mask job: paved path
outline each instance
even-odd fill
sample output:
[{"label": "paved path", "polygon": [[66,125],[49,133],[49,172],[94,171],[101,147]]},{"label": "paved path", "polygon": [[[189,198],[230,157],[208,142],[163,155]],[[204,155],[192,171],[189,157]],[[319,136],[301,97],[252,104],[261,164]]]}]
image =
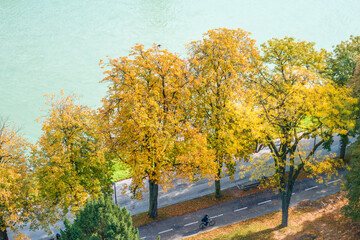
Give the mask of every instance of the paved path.
[{"label": "paved path", "polygon": [[[262,215],[276,211],[281,209],[281,200],[278,193],[273,190],[268,190],[247,196],[202,210],[150,224],[139,227],[140,239],[152,240],[157,238],[160,234],[162,240],[167,240],[180,239],[184,237],[196,234],[203,231],[198,229],[199,222],[204,215],[207,214],[217,222],[213,227],[209,227],[204,230],[208,230],[224,226],[247,219],[253,218]],[[307,200],[314,200],[340,191],[341,187],[339,183],[345,171],[341,169],[339,177],[333,179],[321,184],[312,179],[306,179],[299,181],[296,183],[291,201],[291,206],[297,205],[299,202]]]},{"label": "paved path", "polygon": [[[159,188],[158,208],[193,199],[206,195],[215,193],[214,184],[205,179],[195,183],[187,184],[180,181],[175,182],[174,188],[168,189],[166,192]],[[116,183],[117,203],[125,207],[134,215],[139,213],[148,211],[149,198],[148,193],[144,193],[143,200],[138,201],[131,198],[131,193],[127,192],[125,194],[121,194],[124,185],[130,184],[130,180],[125,180]],[[243,179],[239,174],[239,168],[238,166],[232,182],[228,176],[226,176],[221,179],[221,189],[227,189],[249,181],[251,173],[248,171]],[[331,154],[332,153],[338,156],[340,147],[339,144],[339,137],[335,136],[331,149],[333,150],[330,152],[319,147],[317,154],[318,157]],[[259,160],[265,154],[270,152],[269,148],[265,148],[261,151],[253,155],[255,161]],[[301,147],[308,149],[314,145],[314,139],[308,139],[302,141]],[[262,164],[268,164],[272,165],[274,161],[270,160]],[[349,142],[354,142],[356,138],[351,138]],[[268,172],[263,174],[268,176],[272,173]],[[248,165],[248,163],[238,163],[244,165]],[[212,184],[210,188],[208,184]]]},{"label": "paved path", "polygon": [[[173,188],[170,189],[166,192],[159,188],[158,208],[174,204],[206,195],[214,193],[214,185],[209,186],[209,181],[205,179],[194,183],[188,184],[180,181],[176,181]],[[148,205],[149,199],[148,192],[144,194],[143,200],[138,200],[132,199],[131,193],[127,192],[125,194],[121,194],[125,185],[130,184],[130,180],[124,180],[116,183],[116,199],[118,204],[123,207],[124,206],[134,215],[138,213],[145,212],[148,210]],[[245,178],[241,178],[239,174],[239,167],[234,175],[233,181],[230,181],[229,176],[226,176],[221,179],[221,189],[227,189],[249,181],[251,173],[249,172],[245,173]],[[32,239],[43,240],[51,239],[46,233],[45,231],[39,230],[35,232],[29,230],[28,225],[20,231]],[[336,136],[332,145],[332,153],[339,154],[339,137]],[[302,144],[304,148],[309,148],[314,145],[314,139],[302,140]],[[261,151],[253,155],[255,160],[260,159],[263,154],[269,153],[269,149],[265,148]],[[319,156],[329,154],[329,152],[320,148],[317,151]],[[53,233],[59,232],[56,226],[52,227]],[[14,232],[9,231],[10,240],[13,239]],[[63,228],[63,223],[59,222],[57,227]],[[271,159],[266,163],[272,164]],[[356,141],[352,137],[351,142]],[[248,163],[240,163],[245,165]]]}]

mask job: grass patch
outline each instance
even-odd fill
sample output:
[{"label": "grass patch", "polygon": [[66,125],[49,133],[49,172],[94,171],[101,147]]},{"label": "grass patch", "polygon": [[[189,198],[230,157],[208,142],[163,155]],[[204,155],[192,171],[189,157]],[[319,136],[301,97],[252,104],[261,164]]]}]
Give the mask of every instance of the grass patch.
[{"label": "grass patch", "polygon": [[242,240],[263,239],[267,240],[280,239],[292,240],[299,239],[334,239],[355,240],[360,239],[360,224],[354,222],[350,219],[345,217],[341,212],[341,207],[348,203],[342,192],[322,198],[315,201],[309,201],[303,202],[296,206],[289,209],[289,226],[285,228],[280,228],[278,223],[281,223],[281,211],[275,212],[251,219],[247,220],[200,234],[190,237],[184,239],[188,240]]},{"label": "grass patch", "polygon": [[114,182],[126,179],[130,177],[130,169],[126,164],[118,162],[114,162],[113,168],[112,181]]}]

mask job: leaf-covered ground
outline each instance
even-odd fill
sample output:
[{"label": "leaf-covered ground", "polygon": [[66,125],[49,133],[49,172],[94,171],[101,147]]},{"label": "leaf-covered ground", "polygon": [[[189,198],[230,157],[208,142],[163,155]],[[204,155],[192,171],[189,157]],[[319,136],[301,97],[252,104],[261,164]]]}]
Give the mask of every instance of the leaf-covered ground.
[{"label": "leaf-covered ground", "polygon": [[279,223],[281,223],[281,211],[279,211],[255,218],[251,219],[203,233],[186,239],[187,240],[244,240],[262,239],[291,240],[298,240],[315,239],[320,240],[324,239],[331,240],[356,240],[360,239],[360,224],[352,221],[344,216],[341,211],[341,207],[345,205],[347,201],[342,192],[322,198],[315,201],[309,201],[303,202],[289,210],[289,226],[286,228],[279,228]]}]

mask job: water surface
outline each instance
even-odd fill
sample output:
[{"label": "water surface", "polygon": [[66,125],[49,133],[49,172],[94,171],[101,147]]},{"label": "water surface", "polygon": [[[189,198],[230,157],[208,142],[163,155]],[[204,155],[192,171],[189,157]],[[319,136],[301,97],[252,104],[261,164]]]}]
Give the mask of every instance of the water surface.
[{"label": "water surface", "polygon": [[125,56],[137,42],[149,47],[154,43],[185,56],[184,44],[201,38],[202,33],[217,27],[240,28],[252,32],[252,36],[259,44],[273,37],[292,36],[303,40],[316,42],[317,48],[325,48],[330,51],[332,46],[352,35],[360,35],[360,0],[271,0],[228,0],[224,1],[204,0],[193,1],[189,0],[94,0],[90,1],[50,0],[0,0],[0,116],[16,122],[31,141],[35,142],[41,133],[41,124],[33,121],[44,113],[39,110],[45,107],[45,99],[43,95],[57,93],[63,88],[67,94],[77,93],[80,97],[81,103],[96,107],[100,106],[99,101],[106,93],[106,85],[97,83],[102,79],[102,72],[98,65],[100,58]]}]

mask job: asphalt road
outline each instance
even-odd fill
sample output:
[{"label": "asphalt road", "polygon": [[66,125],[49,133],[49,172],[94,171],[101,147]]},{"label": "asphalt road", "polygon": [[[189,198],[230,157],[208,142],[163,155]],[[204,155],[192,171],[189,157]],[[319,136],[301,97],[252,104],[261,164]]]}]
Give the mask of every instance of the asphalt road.
[{"label": "asphalt road", "polygon": [[[160,236],[162,240],[168,240],[181,239],[187,236],[195,235],[205,230],[213,229],[262,215],[276,211],[281,209],[281,200],[277,191],[272,190],[268,190],[247,196],[231,201],[195,212],[150,224],[139,227],[140,239],[153,240]],[[296,182],[291,200],[290,206],[296,205],[302,201],[313,200],[339,192],[342,189],[340,183],[345,171],[340,169],[338,176],[322,184],[317,183],[315,179],[306,179]],[[202,230],[198,228],[200,221],[205,214],[207,214],[216,221],[215,225]]]},{"label": "asphalt road", "polygon": [[[184,183],[180,181],[175,181],[174,188],[170,188],[166,192],[159,187],[158,208],[197,198],[209,194],[213,194],[215,190],[213,182],[209,182],[206,178],[194,183]],[[118,204],[125,207],[134,215],[139,213],[148,211],[149,198],[148,193],[145,193],[142,200],[133,200],[130,192],[126,192],[125,194],[121,194],[125,185],[128,185],[132,182],[129,180],[124,180],[116,183],[116,199]],[[226,176],[221,179],[221,189],[227,189],[249,181],[251,172],[246,172],[244,178],[240,175],[240,170],[238,166],[236,172],[234,175],[234,179],[230,180],[230,176]],[[340,147],[339,144],[339,137],[335,135],[334,141],[331,147],[332,152],[330,152],[319,147],[316,153],[318,158],[326,155],[333,154],[338,155]],[[264,162],[261,159],[263,155],[270,152],[270,150],[266,148],[257,153],[252,155],[257,164],[264,164],[273,165],[273,159]],[[315,142],[320,140],[310,139],[304,139],[299,147],[305,150],[311,149]],[[259,174],[267,176],[272,175],[270,171]],[[249,163],[240,162],[239,165],[249,165]],[[350,141],[351,142],[355,141],[354,137]]]},{"label": "asphalt road", "polygon": [[[179,181],[175,181],[174,188],[170,188],[166,192],[160,188],[159,191],[158,208],[174,204],[206,195],[214,193],[214,185],[206,179],[204,179],[194,183],[186,183]],[[142,200],[136,200],[132,198],[132,194],[129,192],[125,192],[125,194],[121,194],[125,185],[129,185],[131,180],[125,180],[115,183],[116,195],[116,199],[114,193],[113,197],[120,206],[124,206],[129,210],[132,215],[148,211],[149,198],[148,193],[145,193]],[[226,176],[221,179],[221,189],[227,189],[249,181],[251,173],[247,171],[243,179],[239,173],[239,167],[237,171],[234,175],[234,179],[231,181],[229,176]],[[19,231],[33,239],[44,240],[50,239],[46,232],[41,230],[35,231],[30,231],[29,227],[27,225]],[[255,161],[261,162],[261,158],[264,154],[269,153],[269,149],[265,148],[252,156]],[[332,152],[330,153],[339,154],[339,137],[336,136],[332,145]],[[314,145],[314,139],[302,140],[302,148],[306,150],[310,148]],[[319,157],[330,154],[327,150],[319,148],[316,155]],[[51,228],[54,234],[59,232],[58,227],[63,228],[63,223],[61,222]],[[14,233],[10,231],[8,231],[10,239],[13,239]],[[264,164],[272,164],[272,160],[270,159]],[[272,173],[269,172],[263,175],[269,175]],[[241,163],[240,164],[246,165],[249,163]],[[355,138],[349,140],[353,142]]]}]

